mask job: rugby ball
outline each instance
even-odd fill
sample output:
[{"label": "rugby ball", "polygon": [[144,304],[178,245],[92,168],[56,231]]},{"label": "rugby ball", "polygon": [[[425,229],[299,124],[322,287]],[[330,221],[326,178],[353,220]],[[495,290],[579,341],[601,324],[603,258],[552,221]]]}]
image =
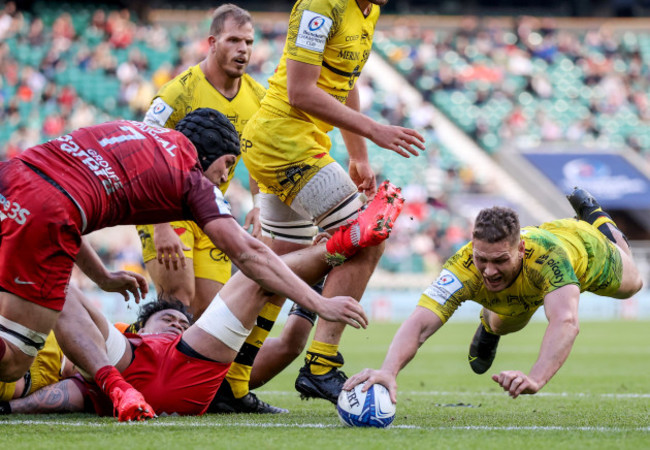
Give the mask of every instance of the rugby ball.
[{"label": "rugby ball", "polygon": [[370,387],[367,392],[362,392],[363,382],[351,390],[342,390],[338,398],[337,407],[337,411],[342,423],[347,426],[354,427],[369,427],[384,428],[388,426],[393,422],[396,411],[396,406],[392,402],[389,395],[389,391],[383,385],[375,384]]}]

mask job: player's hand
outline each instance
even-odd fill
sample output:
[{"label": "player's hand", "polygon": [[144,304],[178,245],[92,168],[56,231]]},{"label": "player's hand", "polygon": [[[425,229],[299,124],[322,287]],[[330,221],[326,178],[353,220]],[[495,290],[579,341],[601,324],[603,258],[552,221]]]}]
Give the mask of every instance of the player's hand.
[{"label": "player's hand", "polygon": [[425,151],[424,141],[425,141],[422,135],[416,131],[411,129],[398,126],[384,125],[379,124],[378,129],[369,137],[373,142],[379,146],[393,151],[406,158],[410,158],[409,154],[416,156],[420,155],[417,149]]},{"label": "player's hand", "polygon": [[174,270],[178,270],[179,262],[182,268],[186,268],[185,254],[182,252],[192,250],[186,247],[173,229],[171,225],[166,224],[158,224],[154,225],[154,243],[157,253],[157,259],[160,264],[164,264],[166,269],[170,271],[170,263]]},{"label": "player's hand", "polygon": [[350,377],[343,386],[343,390],[350,390],[359,384],[364,383],[361,391],[366,392],[373,384],[380,384],[386,387],[389,391],[391,401],[395,404],[397,401],[396,397],[397,389],[396,377],[384,370],[364,369],[363,371]]},{"label": "player's hand", "polygon": [[316,313],[325,320],[336,322],[342,322],[352,326],[357,329],[362,328],[367,328],[368,320],[363,308],[354,298],[346,296],[337,296],[330,298],[325,298],[317,304]]},{"label": "player's hand", "polygon": [[522,394],[534,394],[538,392],[541,387],[539,384],[520,371],[502,371],[499,375],[492,375],[493,381],[497,382],[513,399]]},{"label": "player's hand", "polygon": [[358,191],[364,194],[369,198],[371,198],[375,195],[377,190],[375,174],[368,161],[364,161],[350,160],[349,167],[349,173],[350,177],[356,185],[358,189]]},{"label": "player's hand", "polygon": [[125,271],[118,271],[114,272],[109,272],[105,278],[96,282],[101,289],[107,292],[117,292],[124,296],[125,301],[129,301],[129,291],[133,296],[136,303],[139,303],[141,299],[145,297],[148,292],[148,284],[144,276],[135,272]]},{"label": "player's hand", "polygon": [[251,235],[256,238],[259,238],[261,234],[260,209],[261,208],[255,207],[245,216],[245,220],[243,228],[248,231],[252,224]]}]

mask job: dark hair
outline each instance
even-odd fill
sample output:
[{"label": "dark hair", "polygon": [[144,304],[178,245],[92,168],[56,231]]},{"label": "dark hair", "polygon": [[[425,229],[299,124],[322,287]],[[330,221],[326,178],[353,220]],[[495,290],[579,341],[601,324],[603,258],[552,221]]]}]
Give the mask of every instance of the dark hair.
[{"label": "dark hair", "polygon": [[211,164],[223,155],[231,154],[236,156],[240,154],[240,150],[239,135],[234,126],[226,116],[217,110],[210,108],[199,108],[189,113],[181,120],[177,124],[175,129],[183,134],[190,140],[197,150],[201,166],[205,172]]},{"label": "dark hair", "polygon": [[520,234],[520,225],[517,213],[512,208],[495,206],[496,207],[487,208],[480,211],[475,221],[473,233],[473,238],[489,243],[494,243],[506,240],[512,243],[518,242]]},{"label": "dark hair", "polygon": [[241,26],[247,23],[252,23],[252,18],[249,12],[233,4],[229,3],[219,6],[213,13],[212,20],[209,31],[211,35],[216,36],[222,32],[227,19],[231,17],[235,20],[238,25]]},{"label": "dark hair", "polygon": [[192,324],[193,317],[184,304],[179,300],[173,297],[166,296],[163,299],[163,294],[161,293],[156,301],[149,302],[140,306],[138,317],[136,321],[128,326],[125,332],[136,333],[145,326],[148,320],[157,312],[169,309],[175,310],[181,312]]}]

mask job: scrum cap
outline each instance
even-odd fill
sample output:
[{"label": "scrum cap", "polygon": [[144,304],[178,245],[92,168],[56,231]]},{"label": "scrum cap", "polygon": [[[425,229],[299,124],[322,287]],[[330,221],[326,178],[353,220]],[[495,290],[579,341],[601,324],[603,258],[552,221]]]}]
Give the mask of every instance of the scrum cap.
[{"label": "scrum cap", "polygon": [[177,123],[175,129],[185,135],[194,145],[198,153],[201,166],[204,171],[215,161],[223,155],[232,154],[236,156],[240,154],[239,135],[235,128],[225,115],[215,109],[209,108],[199,108],[186,115],[182,120]]}]

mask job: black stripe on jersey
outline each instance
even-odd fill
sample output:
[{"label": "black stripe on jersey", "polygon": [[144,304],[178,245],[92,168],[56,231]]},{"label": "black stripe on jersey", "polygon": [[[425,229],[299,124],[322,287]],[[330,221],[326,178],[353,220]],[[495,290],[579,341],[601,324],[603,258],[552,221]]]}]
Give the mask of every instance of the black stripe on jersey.
[{"label": "black stripe on jersey", "polygon": [[358,70],[358,65],[353,72],[347,72],[334,67],[329,64],[325,61],[323,61],[322,65],[329,70],[334,73],[341,76],[348,77],[356,77],[360,76],[361,72],[362,71]]}]

